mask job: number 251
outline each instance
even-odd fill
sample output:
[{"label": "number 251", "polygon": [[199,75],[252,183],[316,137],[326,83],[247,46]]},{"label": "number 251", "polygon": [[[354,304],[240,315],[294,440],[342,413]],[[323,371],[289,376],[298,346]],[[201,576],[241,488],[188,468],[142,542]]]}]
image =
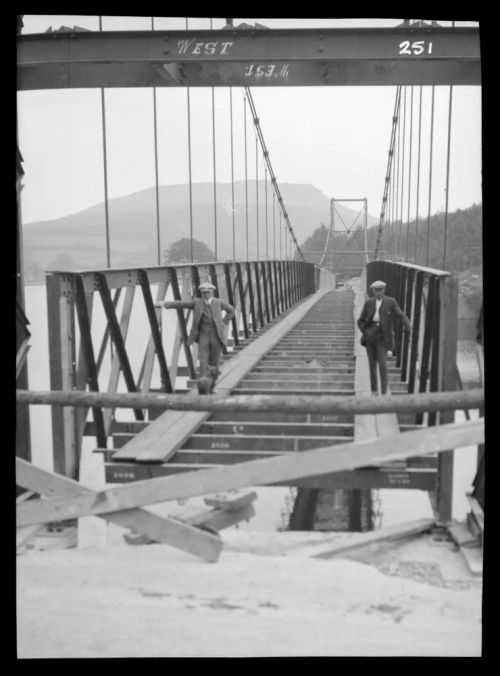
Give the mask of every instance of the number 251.
[{"label": "number 251", "polygon": [[[399,54],[418,55],[422,54],[425,49],[425,41],[418,41],[411,43],[408,41],[404,41],[399,44]],[[428,55],[432,53],[432,42],[429,42],[427,50]]]}]

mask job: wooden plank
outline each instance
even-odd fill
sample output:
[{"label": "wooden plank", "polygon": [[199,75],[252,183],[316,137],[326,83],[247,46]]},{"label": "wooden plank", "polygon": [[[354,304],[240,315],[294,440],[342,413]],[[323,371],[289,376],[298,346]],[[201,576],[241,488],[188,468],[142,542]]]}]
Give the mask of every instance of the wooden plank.
[{"label": "wooden plank", "polygon": [[[222,509],[208,509],[202,506],[198,507],[193,505],[189,505],[169,513],[169,517],[194,526],[208,528],[215,531],[219,531],[243,521],[249,521],[255,514],[255,510],[252,504],[251,504],[237,510],[230,511],[226,511]],[[150,544],[157,541],[142,534],[136,533],[123,535],[126,542],[133,545]]]},{"label": "wooden plank", "polygon": [[[167,445],[170,429],[176,429],[176,437],[179,441],[179,447],[201,423],[211,414],[186,411],[167,411],[150,423],[147,428],[140,432],[128,443],[113,455],[113,460],[137,460],[142,452],[145,457],[148,451],[161,445],[162,450]],[[162,453],[157,452],[151,460],[161,461],[163,457]],[[197,396],[194,391],[187,396]]]},{"label": "wooden plank", "polygon": [[252,503],[236,510],[212,509],[209,510],[201,508],[200,512],[196,515],[191,516],[183,515],[176,516],[175,513],[168,515],[173,518],[178,518],[182,521],[194,526],[205,526],[214,530],[218,531],[236,524],[242,521],[249,521],[255,514],[255,509]]},{"label": "wooden plank", "polygon": [[[138,462],[165,462],[175,453],[196,429],[210,416],[210,412],[198,412],[190,411],[183,413],[167,411],[157,418],[147,429],[140,433],[113,456],[113,460],[134,459]],[[255,340],[225,364],[221,367],[221,375],[216,388],[217,394],[225,394],[230,392],[261,358],[268,351],[296,324],[300,321],[310,308],[320,300],[323,294],[317,294],[304,302],[292,313],[281,322],[272,327],[264,334]],[[194,390],[189,396],[199,397]]]},{"label": "wooden plank", "polygon": [[[220,538],[187,524],[183,524],[173,519],[162,517],[142,509],[133,509],[114,513],[107,513],[101,517],[124,528],[132,529],[165,544],[181,549],[211,562],[218,559],[222,546]],[[99,501],[99,493],[77,482],[62,476],[48,472],[20,459],[16,459],[16,475],[18,484],[44,495],[60,495],[72,500],[84,497],[93,501]]]},{"label": "wooden plank", "polygon": [[[273,486],[294,486],[302,488],[320,488],[328,490],[333,490],[339,488],[369,490],[373,488],[396,489],[402,488],[429,491],[436,490],[436,470],[423,470],[410,468],[390,470],[379,468],[371,469],[363,468],[355,471],[344,471],[303,478],[290,479],[269,484]],[[163,464],[146,465],[135,463],[114,463],[106,465],[106,478],[108,483],[123,484],[134,481],[162,477],[193,470],[197,471],[207,469],[207,463],[195,465],[171,462]],[[260,484],[266,485],[265,481]]]},{"label": "wooden plank", "polygon": [[384,414],[375,414],[375,423],[377,432],[377,436],[382,437],[387,437],[392,436],[397,434],[400,430],[396,414],[394,413],[388,413]]},{"label": "wooden plank", "polygon": [[[283,412],[297,416],[305,414],[318,415],[342,414],[351,415],[355,413],[362,414],[395,412],[406,414],[418,411],[476,409],[484,406],[484,389],[475,389],[459,392],[421,393],[413,395],[390,395],[382,397],[348,396],[342,397],[309,395],[289,397],[255,394],[246,396],[206,395],[201,396],[185,393],[172,395],[154,392],[146,395],[125,393],[113,393],[70,391],[36,391],[16,390],[16,401],[23,403],[50,405],[54,407],[95,406],[127,408],[149,408],[150,412],[161,410],[228,412],[255,415]],[[413,424],[412,417],[407,415],[405,421]],[[322,417],[320,421],[334,420],[330,417]]]},{"label": "wooden plank", "polygon": [[425,518],[419,520],[387,527],[372,531],[365,532],[353,535],[348,538],[343,538],[328,545],[323,544],[316,548],[312,548],[308,551],[311,558],[328,559],[339,554],[349,553],[368,545],[372,545],[407,538],[428,531],[436,524],[436,520],[431,518]]},{"label": "wooden plank", "polygon": [[[27,543],[28,540],[36,535],[40,531],[44,528],[44,524],[36,524],[38,525],[24,527],[16,529],[16,550],[17,550]],[[93,518],[92,516],[87,518]]]},{"label": "wooden plank", "polygon": [[31,500],[17,507],[18,525],[20,526],[131,509],[138,506],[230,490],[261,484],[270,484],[286,480],[381,464],[388,461],[464,447],[484,442],[484,419],[460,424],[443,425],[399,434],[394,437],[343,444],[303,452],[284,457],[280,456],[217,468],[184,473],[174,476],[135,482],[129,485],[115,487],[92,495],[42,500]]},{"label": "wooden plank", "polygon": [[239,492],[218,494],[204,499],[204,501],[207,505],[228,511],[236,511],[246,506],[252,502],[257,498],[257,494],[253,491],[247,491],[243,492]]}]

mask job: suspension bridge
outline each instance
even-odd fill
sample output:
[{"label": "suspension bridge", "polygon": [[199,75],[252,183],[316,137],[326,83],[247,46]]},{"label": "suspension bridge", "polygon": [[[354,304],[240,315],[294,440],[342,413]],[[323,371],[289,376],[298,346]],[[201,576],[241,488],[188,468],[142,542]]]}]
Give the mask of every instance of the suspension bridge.
[{"label": "suspension bridge", "polygon": [[[18,90],[101,89],[105,206],[106,269],[47,271],[50,391],[30,391],[27,364],[30,336],[25,312],[21,246],[18,250],[17,325],[17,420],[16,465],[18,542],[24,542],[43,525],[94,516],[214,562],[224,546],[219,530],[253,517],[256,486],[292,486],[295,497],[286,528],[314,531],[327,504],[329,529],[361,532],[358,547],[369,541],[398,538],[439,527],[448,528],[458,543],[482,543],[484,499],[484,390],[463,390],[457,366],[458,280],[447,268],[449,152],[453,87],[481,84],[478,28],[444,27],[435,22],[405,20],[395,28],[349,29],[270,29],[227,21],[223,29],[193,30],[155,30],[111,31],[64,28],[40,34],[23,34],[21,16],[18,23]],[[190,260],[181,264],[161,265],[157,148],[155,144],[157,265],[117,269],[111,263],[106,154],[105,91],[114,87],[169,87],[186,89],[189,133],[190,88],[229,88],[232,185],[232,260],[218,258],[215,121],[213,125],[215,260],[194,261],[190,136],[189,140]],[[331,198],[329,218],[319,250],[299,244],[274,169],[252,88],[306,86],[379,85],[395,89],[393,116],[387,122],[390,135],[381,209],[375,239],[369,230],[367,197]],[[197,395],[197,349],[188,345],[191,310],[159,310],[154,304],[165,300],[188,301],[200,295],[200,281],[211,281],[217,296],[236,308],[214,395]],[[390,396],[370,397],[366,356],[355,324],[372,282],[382,278],[413,326],[411,337],[395,327],[395,354],[389,365]],[[433,268],[429,258],[433,148],[434,87],[450,87],[442,264]],[[237,87],[244,93],[245,169],[248,165],[246,117],[255,129],[256,197],[245,193],[246,226],[237,232],[235,221],[232,96]],[[418,489],[429,494],[434,516],[393,529],[374,530],[373,491],[394,488]],[[452,524],[453,462],[454,448],[477,447],[477,470],[466,529]],[[37,404],[51,407],[54,473],[31,464],[29,409]],[[148,505],[206,495],[206,509],[184,509],[164,517],[142,509]],[[422,89],[431,89],[431,138],[422,139]],[[138,368],[126,336],[141,329],[144,351]],[[265,221],[248,221],[249,202],[259,203],[265,201]],[[24,177],[22,148],[18,148],[17,175],[18,201]],[[429,190],[427,220],[418,216],[425,183]],[[349,224],[339,206],[348,202],[360,210]],[[92,489],[87,482],[97,466],[103,481]],[[258,163],[264,168],[264,195],[259,194]],[[97,311],[105,314],[105,328],[98,336]],[[249,255],[249,236],[258,243],[254,260]],[[430,161],[424,168],[421,157],[426,142]],[[456,411],[466,411],[466,422],[455,422]],[[237,241],[244,242],[245,256],[237,256]],[[133,326],[138,306],[144,320]],[[469,410],[480,410],[480,419],[470,419]],[[415,192],[416,221],[410,219]],[[273,200],[268,219],[268,188]],[[476,349],[482,360],[482,336]],[[18,241],[23,241],[19,214]]]}]

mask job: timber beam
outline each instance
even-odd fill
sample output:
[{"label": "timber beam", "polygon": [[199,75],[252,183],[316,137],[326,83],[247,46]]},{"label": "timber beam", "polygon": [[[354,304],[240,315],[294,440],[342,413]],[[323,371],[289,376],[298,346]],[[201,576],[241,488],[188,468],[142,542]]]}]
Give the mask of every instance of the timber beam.
[{"label": "timber beam", "polygon": [[146,505],[187,498],[263,484],[271,484],[285,481],[381,464],[410,457],[442,452],[484,442],[484,420],[458,424],[441,425],[378,439],[330,446],[288,455],[250,461],[227,466],[188,471],[175,475],[140,481],[78,496],[29,500],[16,506],[17,527],[87,516],[126,511]]},{"label": "timber beam", "polygon": [[31,391],[17,390],[15,400],[19,403],[65,407],[82,406],[101,406],[105,408],[145,408],[165,410],[183,410],[221,412],[256,412],[263,413],[274,412],[326,414],[339,413],[363,414],[396,412],[401,413],[433,411],[476,409],[484,407],[484,389],[473,389],[464,391],[434,392],[377,397],[359,396],[329,396],[303,395],[287,396],[258,394],[233,396],[228,395],[166,394],[105,393],[78,391]]},{"label": "timber beam", "polygon": [[195,86],[393,85],[479,85],[481,81],[479,28],[403,27],[394,28],[344,29],[288,29],[252,30],[80,32],[18,35],[18,90],[63,88]]}]

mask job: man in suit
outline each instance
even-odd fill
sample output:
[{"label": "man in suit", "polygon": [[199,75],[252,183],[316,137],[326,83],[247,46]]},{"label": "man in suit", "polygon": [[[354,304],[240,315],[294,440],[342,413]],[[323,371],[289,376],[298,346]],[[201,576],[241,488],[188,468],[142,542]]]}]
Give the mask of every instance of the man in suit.
[{"label": "man in suit", "polygon": [[372,283],[370,287],[373,291],[373,297],[367,300],[357,321],[357,325],[362,332],[367,353],[369,365],[371,391],[372,395],[378,395],[377,378],[377,363],[379,368],[381,391],[383,395],[388,393],[388,377],[387,360],[388,352],[394,351],[393,324],[395,318],[402,322],[406,330],[411,334],[411,323],[399,306],[395,298],[385,295],[386,283],[379,280]]},{"label": "man in suit", "polygon": [[[193,309],[193,319],[188,341],[188,345],[198,342],[199,378],[213,378],[213,383],[219,374],[219,364],[221,353],[227,339],[227,328],[235,311],[233,307],[219,298],[214,297],[215,286],[208,281],[199,286],[202,298],[197,298],[192,301],[171,301],[156,303],[155,307],[168,308],[174,308]],[[221,316],[224,309],[225,317]]]}]

